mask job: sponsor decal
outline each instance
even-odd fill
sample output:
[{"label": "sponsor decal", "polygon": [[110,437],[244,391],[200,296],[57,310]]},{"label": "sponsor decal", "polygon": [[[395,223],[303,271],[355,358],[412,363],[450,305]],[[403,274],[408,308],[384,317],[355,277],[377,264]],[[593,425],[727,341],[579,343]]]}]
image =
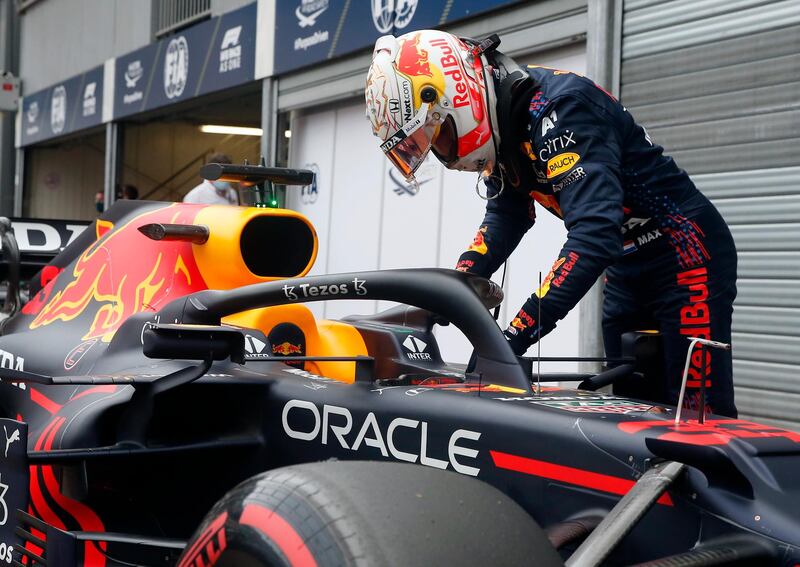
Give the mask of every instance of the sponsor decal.
[{"label": "sponsor decal", "polygon": [[488,226],[482,226],[477,232],[475,236],[471,245],[469,246],[468,251],[473,251],[478,253],[484,256],[488,251],[488,247],[485,241],[484,235],[488,230]]},{"label": "sponsor decal", "polygon": [[[382,426],[374,412],[368,412],[359,425],[348,408],[326,404],[320,407],[309,401],[293,399],[285,404],[282,411],[282,423],[284,431],[290,439],[336,446],[348,451],[370,453],[373,457],[376,451],[369,451],[366,446],[376,450],[384,457],[427,466],[444,470],[450,468],[459,473],[471,476],[478,476],[480,468],[469,465],[468,461],[475,463],[480,451],[465,443],[480,441],[481,433],[465,429],[456,429],[448,437],[441,435],[429,436],[429,423],[399,416]],[[447,438],[446,451],[440,449],[441,458],[432,456],[431,439],[437,439]],[[404,441],[400,450],[400,438]]]},{"label": "sponsor decal", "polygon": [[544,136],[549,130],[553,129],[558,121],[557,112],[554,110],[542,119],[541,126],[541,135]]},{"label": "sponsor decal", "polygon": [[323,297],[356,294],[354,295],[362,296],[367,294],[366,280],[362,280],[356,277],[352,281],[352,286],[348,283],[333,284],[327,285],[313,285],[309,284],[291,285],[284,285],[282,289],[286,298],[292,301],[296,301],[302,298],[315,297]]},{"label": "sponsor decal", "polygon": [[563,214],[560,208],[558,201],[554,195],[542,193],[538,191],[530,191],[529,196],[541,205],[557,216],[563,219]]},{"label": "sponsor decal", "polygon": [[535,319],[525,312],[524,309],[520,309],[516,317],[511,321],[510,327],[516,329],[512,334],[516,334],[516,330],[525,331],[527,329],[535,326]]},{"label": "sponsor decal", "polygon": [[97,98],[96,96],[97,82],[91,82],[86,85],[84,91],[82,109],[82,115],[85,117],[95,115],[97,108]]},{"label": "sponsor decal", "polygon": [[550,271],[542,282],[541,286],[537,290],[535,293],[536,297],[542,298],[546,296],[550,289],[551,283],[555,276],[555,272],[567,259],[563,257],[556,260],[553,265]]},{"label": "sponsor decal", "polygon": [[38,101],[33,101],[29,104],[25,115],[28,123],[25,126],[25,131],[26,135],[31,136],[35,135],[39,133],[39,126],[37,122],[39,115],[39,106]]},{"label": "sponsor decal", "polygon": [[371,0],[371,9],[373,22],[376,28],[380,33],[385,34],[405,28],[411,21],[417,8],[418,0]]},{"label": "sponsor decal", "polygon": [[[677,285],[686,289],[688,302],[680,308],[680,334],[689,337],[712,339],[710,327],[710,310],[706,301],[709,297],[707,268],[703,267],[682,272],[677,275]],[[700,388],[702,375],[705,361],[705,387],[709,388],[713,385],[710,377],[712,370],[710,349],[696,348],[692,354],[686,384],[686,388]]]},{"label": "sponsor decal", "polygon": [[[445,39],[435,39],[429,43],[441,49],[443,55],[440,60],[440,64],[442,68],[444,75],[448,77],[455,83],[454,87],[456,91],[452,98],[453,107],[456,108],[467,106],[471,104],[470,95],[472,95],[472,100],[481,101],[480,93],[478,87],[474,84],[468,86],[466,80],[466,74],[464,70],[463,64],[458,54],[455,54],[450,44]],[[480,121],[483,116],[483,109],[481,105],[480,107],[473,107],[473,114],[476,121]],[[479,142],[483,132],[477,132]]]},{"label": "sponsor decal", "polygon": [[66,114],[67,104],[66,89],[62,84],[53,89],[51,100],[51,129],[54,134],[62,132],[66,124]]},{"label": "sponsor decal", "polygon": [[0,368],[4,368],[24,372],[24,358],[13,354],[4,350],[0,349]]},{"label": "sponsor decal", "polygon": [[637,237],[637,243],[639,247],[659,238],[663,235],[658,228],[648,232],[641,236]]},{"label": "sponsor decal", "polygon": [[420,40],[420,34],[414,34],[411,39],[407,39],[402,42],[397,60],[397,70],[409,76],[422,76],[433,77],[428,60],[428,52],[420,48],[419,44]]},{"label": "sponsor decal", "polygon": [[549,157],[559,152],[561,152],[575,145],[576,144],[575,133],[570,130],[565,130],[564,134],[563,134],[541,141],[542,146],[538,151],[538,159],[542,161],[547,161]]},{"label": "sponsor decal", "polygon": [[544,95],[542,91],[537,91],[533,96],[531,102],[529,106],[529,112],[533,120],[538,119],[541,115],[544,108],[550,101]]},{"label": "sponsor decal", "polygon": [[581,157],[579,154],[572,152],[567,152],[555,156],[547,161],[547,178],[551,179],[569,171],[580,161]]},{"label": "sponsor decal", "polygon": [[623,222],[622,229],[621,227],[622,234],[625,234],[632,229],[637,228],[646,224],[652,219],[650,218],[641,218],[631,217]]},{"label": "sponsor decal", "polygon": [[[137,85],[144,74],[144,69],[140,60],[134,60],[129,63],[124,74],[125,85],[128,90],[136,89]],[[131,92],[126,92],[123,96],[123,104],[132,104],[142,100],[144,95],[143,90],[134,90]]]},{"label": "sponsor decal", "polygon": [[189,52],[187,40],[184,36],[179,36],[170,40],[166,50],[164,64],[164,88],[167,98],[171,99],[180,97],[183,93],[187,83],[189,63]]},{"label": "sponsor decal", "polygon": [[65,370],[70,371],[78,364],[83,357],[98,341],[98,339],[92,338],[79,344],[68,353],[64,360],[63,366]]},{"label": "sponsor decal", "polygon": [[299,37],[294,40],[294,50],[297,51],[301,50],[304,51],[311,47],[328,41],[329,37],[329,32],[326,30],[322,31],[318,30],[311,35],[306,37]]},{"label": "sponsor decal", "polygon": [[428,361],[432,360],[431,354],[426,351],[428,344],[417,337],[410,335],[401,343],[406,350],[405,354],[408,359],[420,361],[418,360]]},{"label": "sponsor decal", "polygon": [[[31,330],[57,322],[70,322],[86,314],[71,332],[77,334],[84,332],[80,340],[99,339],[104,342],[110,341],[116,330],[130,315],[144,311],[156,311],[164,302],[207,287],[195,262],[190,242],[156,242],[142,237],[137,227],[151,223],[192,224],[199,208],[182,208],[171,205],[141,214],[88,247],[74,262],[71,270],[67,269],[59,275],[51,297],[28,326]],[[154,258],[154,262],[129,262],[125,267],[125,276],[112,277],[111,263],[129,257],[131,250],[137,250],[141,255]],[[143,325],[142,334],[145,328],[153,323]]]},{"label": "sponsor decal", "polygon": [[329,0],[302,0],[301,4],[295,9],[295,15],[298,20],[298,26],[303,28],[316,26],[316,20],[329,8]]},{"label": "sponsor decal", "polygon": [[673,421],[635,421],[618,423],[618,428],[627,434],[636,434],[640,432],[653,431],[659,439],[697,445],[725,445],[734,439],[743,439],[754,440],[768,438],[781,438],[800,444],[800,433],[781,429],[777,427],[735,419],[707,419],[702,425],[695,422],[682,422],[676,426]]},{"label": "sponsor decal", "polygon": [[10,436],[5,425],[3,427],[6,440],[4,456],[7,458],[8,456],[8,451],[11,445],[16,442],[20,441],[20,436],[19,429],[14,429]]},{"label": "sponsor decal", "polygon": [[184,557],[176,567],[212,567],[217,561],[227,546],[227,540],[225,530],[225,526],[228,516],[228,512],[223,512],[209,524],[195,540],[190,548],[186,551]]},{"label": "sponsor decal", "polygon": [[581,167],[576,167],[569,175],[559,182],[552,185],[553,192],[555,193],[560,191],[564,188],[586,177],[585,170]]},{"label": "sponsor decal", "polygon": [[381,150],[385,153],[389,152],[391,150],[400,143],[406,138],[406,134],[403,130],[399,130],[380,146]]},{"label": "sponsor decal", "polygon": [[142,77],[144,71],[140,60],[133,60],[128,65],[124,77],[126,88],[135,88],[138,82]]},{"label": "sponsor decal", "polygon": [[257,357],[260,355],[264,357],[269,355],[263,351],[266,349],[267,343],[251,335],[247,334],[245,336],[245,354],[253,357]]},{"label": "sponsor decal", "polygon": [[276,355],[286,356],[293,355],[298,355],[302,354],[302,348],[300,345],[296,345],[285,340],[283,343],[276,345],[272,345],[272,353]]},{"label": "sponsor decal", "polygon": [[652,409],[654,405],[648,404],[636,403],[629,400],[606,400],[608,399],[597,400],[581,399],[583,400],[561,401],[533,401],[530,403],[576,413],[624,414],[635,412],[646,412]]},{"label": "sponsor decal", "polygon": [[556,287],[560,287],[569,275],[569,274],[576,264],[579,259],[580,255],[574,251],[570,251],[567,256],[566,261],[562,264],[558,273],[552,280],[551,284]]},{"label": "sponsor decal", "polygon": [[463,272],[467,272],[474,266],[475,262],[471,260],[463,259],[465,260],[461,260],[457,263],[456,270]]},{"label": "sponsor decal", "polygon": [[2,483],[2,479],[0,475],[0,526],[4,526],[8,519],[8,507],[4,497],[9,488],[9,485]]},{"label": "sponsor decal", "polygon": [[3,541],[0,545],[0,562],[6,562],[7,564],[11,564],[13,559],[14,550],[14,546]]},{"label": "sponsor decal", "polygon": [[241,25],[226,29],[221,44],[219,58],[219,72],[224,73],[241,68],[241,51],[242,47],[240,43],[240,37],[242,29]]}]

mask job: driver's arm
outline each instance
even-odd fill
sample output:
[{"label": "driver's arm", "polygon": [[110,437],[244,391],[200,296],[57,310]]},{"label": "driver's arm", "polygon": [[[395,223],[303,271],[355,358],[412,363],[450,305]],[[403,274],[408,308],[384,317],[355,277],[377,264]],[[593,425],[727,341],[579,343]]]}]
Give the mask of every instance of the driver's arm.
[{"label": "driver's arm", "polygon": [[[484,218],[471,245],[460,257],[456,266],[457,270],[476,274],[488,278],[500,267],[517,246],[524,235],[534,224],[535,216],[532,199],[508,187],[499,196],[488,201]],[[489,187],[488,196],[492,197],[498,193],[494,187]]]},{"label": "driver's arm", "polygon": [[616,127],[609,120],[604,109],[587,99],[571,96],[557,99],[544,111],[543,116],[553,115],[557,120],[543,128],[540,121],[534,126],[533,141],[538,155],[541,149],[555,147],[551,141],[561,136],[569,136],[569,147],[551,153],[549,157],[559,158],[553,164],[562,163],[566,152],[578,157],[571,168],[556,168],[550,180],[558,198],[568,235],[555,263],[540,288],[531,295],[506,331],[513,348],[519,355],[555,326],[580,300],[608,266],[615,262],[622,254],[623,190],[620,177],[621,145]]}]

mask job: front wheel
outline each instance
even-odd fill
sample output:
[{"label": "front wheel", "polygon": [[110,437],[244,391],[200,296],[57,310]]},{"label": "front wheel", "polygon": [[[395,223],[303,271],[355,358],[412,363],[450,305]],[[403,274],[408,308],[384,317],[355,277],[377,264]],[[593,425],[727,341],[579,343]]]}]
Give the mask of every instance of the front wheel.
[{"label": "front wheel", "polygon": [[251,478],[228,493],[210,512],[188,545],[179,562],[178,567],[210,566],[221,567],[308,566],[331,567],[335,566],[492,565],[535,565],[544,567],[564,565],[535,521],[512,500],[492,486],[473,478],[416,465],[386,462],[330,461],[276,469]]}]

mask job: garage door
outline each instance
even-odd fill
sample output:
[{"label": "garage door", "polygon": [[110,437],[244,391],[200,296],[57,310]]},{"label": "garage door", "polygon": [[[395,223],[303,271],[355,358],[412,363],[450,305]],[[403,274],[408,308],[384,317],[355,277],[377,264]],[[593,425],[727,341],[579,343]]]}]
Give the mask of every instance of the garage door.
[{"label": "garage door", "polygon": [[734,312],[734,377],[738,407],[743,416],[800,429],[800,215],[800,6],[797,1],[731,0],[625,0],[624,7],[621,79],[621,100],[653,136],[690,173],[701,190],[714,201],[732,229],[739,253],[739,293]]}]

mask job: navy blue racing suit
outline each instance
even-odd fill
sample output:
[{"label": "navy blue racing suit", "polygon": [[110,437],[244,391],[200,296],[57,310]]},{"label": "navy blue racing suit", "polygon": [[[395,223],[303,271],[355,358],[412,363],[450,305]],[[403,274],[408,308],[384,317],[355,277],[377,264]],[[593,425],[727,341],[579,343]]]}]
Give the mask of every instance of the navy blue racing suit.
[{"label": "navy blue racing suit", "polygon": [[[534,201],[565,221],[567,240],[540,288],[526,301],[505,332],[518,355],[555,327],[606,270],[603,331],[607,357],[620,356],[622,332],[656,328],[662,333],[665,355],[663,401],[676,405],[690,336],[727,342],[731,340],[732,303],[736,295],[736,250],[728,227],[712,204],[698,191],[686,173],[673,162],[619,102],[588,79],[572,73],[537,67],[528,67],[535,88],[524,119],[525,127],[520,146],[534,172],[528,187],[506,188],[487,204],[485,218],[471,246],[458,260],[457,269],[489,277],[500,267],[534,223]],[[730,351],[710,349],[710,364],[704,365],[699,348],[693,357],[687,384],[687,406],[696,407],[701,379],[706,380],[707,404],[714,413],[736,417]]]}]

